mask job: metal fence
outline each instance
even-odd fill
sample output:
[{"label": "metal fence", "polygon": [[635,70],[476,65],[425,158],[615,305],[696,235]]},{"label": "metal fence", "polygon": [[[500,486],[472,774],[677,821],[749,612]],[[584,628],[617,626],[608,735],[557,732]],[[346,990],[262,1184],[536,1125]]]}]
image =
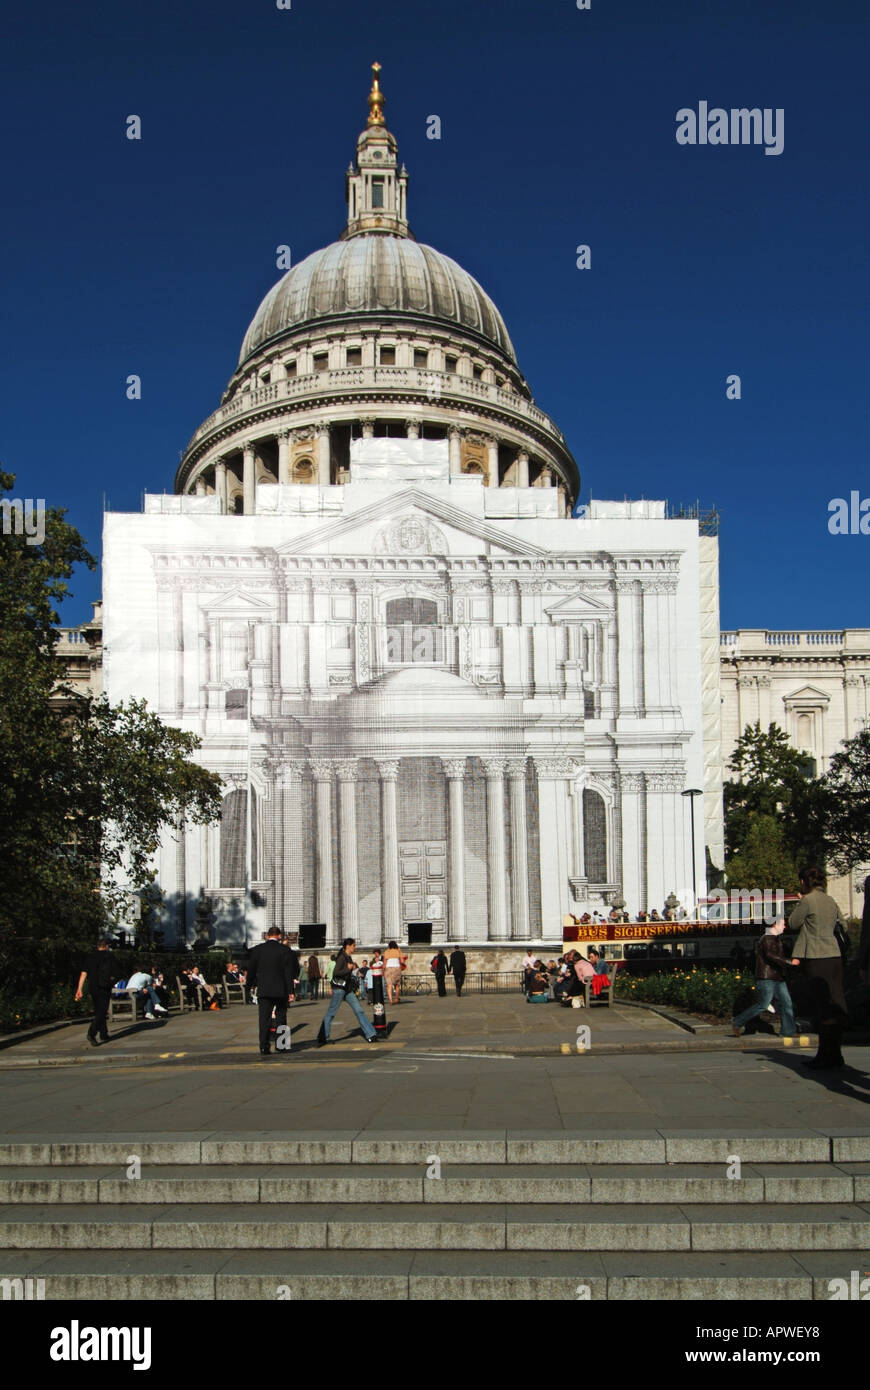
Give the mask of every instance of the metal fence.
[{"label": "metal fence", "polygon": [[[520,969],[507,972],[470,972],[466,974],[462,989],[463,994],[523,993],[524,975]],[[437,993],[437,983],[434,973],[429,972],[425,974],[413,974],[403,973],[401,987],[403,996],[411,996],[422,994]],[[449,992],[456,993],[452,975],[447,975],[446,985]]]}]

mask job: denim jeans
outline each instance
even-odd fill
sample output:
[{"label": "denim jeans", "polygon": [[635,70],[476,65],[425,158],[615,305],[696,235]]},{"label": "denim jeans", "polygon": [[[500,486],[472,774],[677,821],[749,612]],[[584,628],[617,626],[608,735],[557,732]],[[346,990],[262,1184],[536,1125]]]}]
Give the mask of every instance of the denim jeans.
[{"label": "denim jeans", "polygon": [[795,1022],[790,994],[786,982],[762,979],[756,980],[757,1001],[734,1018],[732,1023],[736,1027],[740,1027],[766,1010],[775,998],[778,1005],[781,1016],[781,1036],[792,1037],[795,1033]]},{"label": "denim jeans", "polygon": [[328,1041],[331,1023],[342,1002],[346,1001],[356,1016],[364,1035],[367,1039],[376,1036],[376,1031],[364,1013],[356,995],[352,993],[345,993],[343,987],[333,987],[331,1001],[323,1021],[322,1029],[324,1036]]},{"label": "denim jeans", "polygon": [[139,989],[138,993],[147,997],[146,1011],[150,1013],[154,1012],[155,1005],[159,1005],[159,999],[152,985],[148,983]]}]

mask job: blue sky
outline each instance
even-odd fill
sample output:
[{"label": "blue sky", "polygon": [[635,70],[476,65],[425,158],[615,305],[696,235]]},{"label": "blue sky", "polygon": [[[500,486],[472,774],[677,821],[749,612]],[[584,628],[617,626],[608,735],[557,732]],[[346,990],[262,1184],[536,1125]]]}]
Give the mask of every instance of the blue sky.
[{"label": "blue sky", "polygon": [[[868,497],[868,195],[865,98],[870,17],[860,0],[676,0],[672,3],[538,0],[529,3],[299,0],[283,11],[271,0],[150,0],[145,6],[50,3],[6,12],[0,63],[3,215],[0,219],[0,462],[17,475],[16,494],[60,504],[98,552],[103,504],[137,511],[143,491],[170,489],[181,449],[218,402],[257,304],[276,278],[275,247],[290,244],[294,261],[336,238],[345,220],[343,174],[365,119],[370,62],[381,61],[387,118],[410,172],[409,215],[415,234],[465,265],[499,304],[536,400],[560,425],[581,467],[583,497],[649,496],[719,507],[723,627],[870,627],[866,592],[870,536],[830,536],[827,502],[856,490]],[[678,146],[675,113],[704,101],[712,106],[784,109],[784,152],[768,157],[760,146]],[[99,575],[79,574],[62,620],[84,621],[99,590]],[[142,376],[142,401],[125,399],[127,374]],[[124,138],[129,113],[143,118],[141,142]],[[577,270],[575,247],[591,245],[592,269]],[[726,400],[726,377],[741,375],[742,399]],[[441,116],[442,140],[426,140],[428,115]]]}]

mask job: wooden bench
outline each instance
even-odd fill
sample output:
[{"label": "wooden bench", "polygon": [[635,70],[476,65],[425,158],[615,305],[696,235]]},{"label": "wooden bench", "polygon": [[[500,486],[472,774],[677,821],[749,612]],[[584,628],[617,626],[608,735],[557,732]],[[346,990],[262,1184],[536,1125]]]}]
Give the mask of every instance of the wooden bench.
[{"label": "wooden bench", "polygon": [[113,990],[110,999],[108,1015],[108,1020],[113,1023],[120,1021],[135,1023],[139,1018],[144,1018],[145,1008],[145,999],[139,990],[129,990],[125,989],[121,990]]},{"label": "wooden bench", "polygon": [[[195,1005],[188,1000],[186,990],[192,988],[197,992],[200,1010],[207,1009],[214,998],[223,999],[225,1003],[229,1003],[231,997],[244,1002],[244,986],[223,980],[219,984],[211,986],[214,991],[214,995],[210,996],[203,990],[202,986],[194,985],[182,977],[176,976],[176,986],[178,991],[181,1011],[189,1011],[195,1009]],[[230,990],[241,991],[241,993],[230,996]]]},{"label": "wooden bench", "polygon": [[228,1005],[233,1002],[238,1002],[243,1004],[247,1002],[245,985],[237,981],[230,981],[224,976],[221,983],[224,1001]]},{"label": "wooden bench", "polygon": [[613,986],[617,968],[617,962],[606,962],[607,986],[602,986],[599,993],[595,995],[592,990],[592,977],[582,981],[582,996],[588,1008],[593,1004],[611,1007],[612,1005],[614,991]]},{"label": "wooden bench", "polygon": [[177,975],[176,986],[179,997],[179,1004],[182,1012],[194,1010],[197,1006],[188,1000],[187,989],[193,988],[199,996],[199,1009],[209,1006],[203,1001],[208,999],[201,986],[196,985]]}]

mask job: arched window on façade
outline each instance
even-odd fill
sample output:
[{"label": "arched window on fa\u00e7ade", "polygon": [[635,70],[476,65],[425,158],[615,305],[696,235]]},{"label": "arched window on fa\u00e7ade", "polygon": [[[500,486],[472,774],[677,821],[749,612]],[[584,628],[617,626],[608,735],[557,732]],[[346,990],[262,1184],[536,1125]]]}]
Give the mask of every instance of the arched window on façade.
[{"label": "arched window on fa\u00e7ade", "polygon": [[607,819],[605,801],[599,792],[586,788],[583,793],[583,806],[585,861],[586,876],[590,884],[604,884],[608,883],[607,868]]},{"label": "arched window on fa\u00e7ade", "polygon": [[443,661],[443,631],[439,624],[437,602],[419,597],[406,597],[390,600],[386,605],[387,663],[393,665],[437,663]]},{"label": "arched window on fa\u00e7ade", "polygon": [[[247,791],[243,788],[231,791],[223,799],[220,826],[220,887],[242,889],[245,882]],[[257,802],[256,791],[252,786],[251,793],[252,819],[252,879],[257,880],[258,851],[257,836]]]}]

